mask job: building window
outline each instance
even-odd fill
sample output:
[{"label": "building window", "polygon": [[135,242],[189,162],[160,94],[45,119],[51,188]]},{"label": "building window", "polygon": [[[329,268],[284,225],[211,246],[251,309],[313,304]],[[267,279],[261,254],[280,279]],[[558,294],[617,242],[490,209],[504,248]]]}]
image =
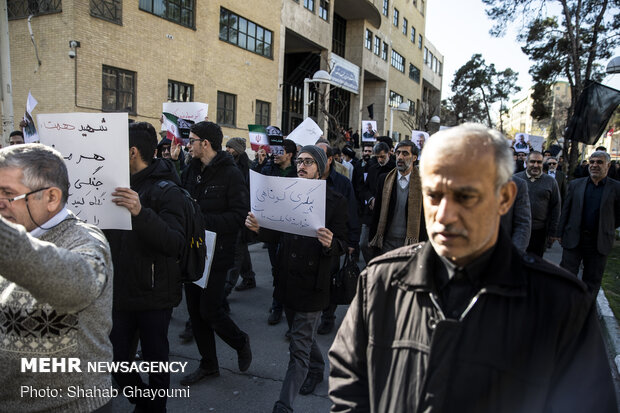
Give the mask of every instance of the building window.
[{"label": "building window", "polygon": [[403,18],[402,34],[403,33],[406,37],[408,30],[408,20],[405,18]]},{"label": "building window", "polygon": [[394,26],[397,27],[398,27],[399,23],[399,13],[398,9],[394,8],[393,23]]},{"label": "building window", "polygon": [[270,58],[272,57],[272,44],[273,32],[226,9],[220,8],[220,30],[219,39],[232,44],[257,54]]},{"label": "building window", "polygon": [[388,51],[388,44],[385,42],[383,42],[383,46],[381,56],[384,61],[387,61]]},{"label": "building window", "polygon": [[314,12],[314,0],[304,0],[304,7],[313,12]]},{"label": "building window", "polygon": [[372,45],[373,33],[368,29],[366,29],[365,43],[365,47],[369,50],[372,50]]},{"label": "building window", "polygon": [[112,111],[127,112],[131,114],[136,114],[136,100],[135,96],[136,84],[136,73],[134,72],[107,66],[103,66],[102,71],[102,111]]},{"label": "building window", "polygon": [[387,17],[389,12],[389,0],[383,0],[383,11],[382,9],[383,15]]},{"label": "building window", "polygon": [[411,28],[411,36],[410,38],[411,42],[415,44],[416,36],[416,31],[414,27],[412,25]]},{"label": "building window", "polygon": [[187,27],[194,28],[194,0],[139,0],[139,7],[140,9]]},{"label": "building window", "polygon": [[346,38],[346,20],[334,12],[333,21],[332,52],[344,58],[345,54]]},{"label": "building window", "polygon": [[438,72],[439,76],[442,76],[442,65],[441,61],[438,60]]},{"label": "building window", "polygon": [[429,52],[428,57],[428,65],[431,69],[432,71],[433,67],[433,61],[434,57],[432,53],[433,52]]},{"label": "building window", "polygon": [[423,53],[424,59],[424,64],[428,64],[428,48],[426,47],[424,47],[424,55]]},{"label": "building window", "polygon": [[414,65],[410,63],[409,68],[409,78],[413,80],[418,83],[420,83],[420,69],[418,68]]},{"label": "building window", "polygon": [[418,37],[418,47],[421,51],[423,43],[423,38],[421,34],[419,34]]},{"label": "building window", "polygon": [[413,6],[417,8],[417,0],[413,0]]},{"label": "building window", "polygon": [[320,0],[319,11],[319,17],[326,21],[328,21],[329,11],[329,1],[327,0]]},{"label": "building window", "polygon": [[256,101],[255,124],[259,125],[268,126],[270,123],[270,103],[258,100]]},{"label": "building window", "polygon": [[393,91],[390,91],[390,97],[389,106],[396,108],[403,102],[403,96]]},{"label": "building window", "polygon": [[381,50],[381,39],[377,36],[375,36],[374,41],[374,53],[378,56],[380,56]]},{"label": "building window", "polygon": [[405,61],[404,57],[392,49],[391,60],[391,65],[399,71],[404,73],[404,69]]},{"label": "building window", "polygon": [[415,102],[409,99],[408,100],[409,107],[408,114],[411,115],[415,115]]},{"label": "building window", "polygon": [[8,19],[15,19],[24,18],[32,15],[36,16],[46,14],[57,13],[62,11],[61,0],[40,0],[36,1],[30,0],[7,0],[7,7]]},{"label": "building window", "polygon": [[194,88],[193,85],[175,81],[171,80],[168,80],[168,101],[177,102],[193,102],[193,92]]},{"label": "building window", "polygon": [[217,94],[217,123],[221,125],[235,127],[236,123],[236,95],[218,91]]},{"label": "building window", "polygon": [[99,18],[118,24],[122,24],[122,0],[90,0],[90,12],[91,16]]}]

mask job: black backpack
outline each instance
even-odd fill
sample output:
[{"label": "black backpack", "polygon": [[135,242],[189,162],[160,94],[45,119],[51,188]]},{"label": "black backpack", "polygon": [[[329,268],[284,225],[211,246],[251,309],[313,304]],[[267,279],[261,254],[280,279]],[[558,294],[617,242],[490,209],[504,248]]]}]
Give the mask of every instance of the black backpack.
[{"label": "black backpack", "polygon": [[204,219],[198,204],[191,196],[188,191],[171,181],[163,180],[156,184],[164,193],[171,188],[176,187],[183,193],[183,205],[185,221],[184,222],[184,227],[186,238],[185,243],[179,258],[179,263],[181,271],[181,282],[193,282],[199,280],[202,276],[204,271],[206,255],[205,232],[205,226]]}]

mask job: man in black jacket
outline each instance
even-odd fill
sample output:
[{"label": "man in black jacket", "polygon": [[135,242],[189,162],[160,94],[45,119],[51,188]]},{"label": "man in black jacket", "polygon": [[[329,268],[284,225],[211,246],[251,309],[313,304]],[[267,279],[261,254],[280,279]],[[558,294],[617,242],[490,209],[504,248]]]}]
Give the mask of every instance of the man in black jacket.
[{"label": "man in black jacket", "polygon": [[[316,335],[322,309],[329,303],[330,270],[334,261],[345,252],[347,241],[347,209],[346,200],[339,194],[326,187],[325,222],[326,227],[318,229],[316,238],[260,228],[254,214],[249,213],[246,219],[246,227],[259,234],[259,238],[272,241],[278,245],[276,263],[274,296],[284,305],[291,336],[289,351],[290,359],[282,387],[279,400],[274,405],[273,413],[293,412],[292,405],[297,394],[310,394],[323,379],[324,361],[316,341]],[[302,148],[297,159],[298,173],[300,178],[311,179],[320,179],[327,163],[327,158],[323,150],[315,146],[310,145]]]},{"label": "man in black jacket", "polygon": [[200,365],[196,370],[181,380],[181,385],[191,385],[207,377],[219,377],[219,367],[215,343],[215,332],[225,342],[237,351],[239,371],[244,371],[249,368],[252,358],[248,334],[240,330],[224,310],[225,284],[228,270],[234,265],[235,244],[237,235],[243,224],[243,220],[249,208],[249,194],[241,172],[235,164],[232,156],[222,149],[223,134],[220,127],[215,123],[203,121],[192,125],[190,132],[190,142],[193,158],[182,177],[183,185],[200,206],[205,221],[206,229],[217,234],[215,249],[207,285],[202,288],[193,283],[185,284],[187,304],[194,335],[201,357]]},{"label": "man in black jacket", "polygon": [[[330,351],[330,396],[333,403],[332,411],[413,412],[615,412],[617,408],[613,383],[595,312],[584,284],[569,273],[531,254],[520,255],[500,226],[500,217],[507,212],[514,200],[516,188],[511,179],[513,164],[506,139],[498,132],[477,124],[465,124],[436,133],[426,145],[420,168],[426,226],[430,242],[399,248],[373,260],[361,276],[357,292]],[[471,167],[471,159],[477,159],[476,169]]]},{"label": "man in black jacket", "polygon": [[[110,230],[104,231],[110,243],[114,270],[113,309],[113,326],[110,336],[113,345],[114,361],[132,361],[135,355],[135,337],[139,333],[144,361],[167,362],[169,354],[168,331],[172,310],[181,300],[180,268],[177,262],[185,239],[183,208],[183,194],[176,185],[180,183],[173,162],[163,159],[152,159],[157,145],[156,131],[151,124],[143,122],[129,124],[129,131],[131,188],[116,188],[112,201],[130,211],[132,218],[132,231]],[[144,384],[138,372],[128,373],[112,373],[121,388],[128,386],[141,388],[168,389],[170,381],[170,373],[149,373],[149,384]],[[166,397],[145,398],[129,397],[129,401],[137,406],[135,411],[166,412]]]},{"label": "man in black jacket", "polygon": [[582,262],[583,266],[582,277],[594,299],[598,293],[608,256],[614,244],[616,228],[620,225],[620,182],[612,179],[607,176],[610,165],[610,155],[603,151],[595,151],[589,157],[589,176],[572,180],[569,185],[568,194],[564,203],[560,223],[561,244],[563,248],[561,266],[577,276]]}]

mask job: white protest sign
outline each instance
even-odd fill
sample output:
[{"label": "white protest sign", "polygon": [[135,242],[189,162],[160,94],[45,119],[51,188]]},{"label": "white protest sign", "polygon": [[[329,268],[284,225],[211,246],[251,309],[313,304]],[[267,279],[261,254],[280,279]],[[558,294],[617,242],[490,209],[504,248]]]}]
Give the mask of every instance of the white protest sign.
[{"label": "white protest sign", "polygon": [[297,144],[302,146],[310,145],[314,145],[319,138],[323,135],[323,132],[317,124],[310,118],[306,118],[303,122],[294,129],[286,138],[291,140]]},{"label": "white protest sign", "polygon": [[529,135],[529,141],[533,149],[533,150],[541,152],[543,151],[543,145],[545,141],[545,138],[541,136],[531,135]]},{"label": "white protest sign", "polygon": [[131,229],[131,217],[128,209],[113,204],[111,194],[116,187],[130,187],[129,170],[128,113],[65,113],[61,114],[37,114],[37,124],[41,143],[53,147],[63,155],[69,173],[69,195],[67,207],[83,220],[102,229]]},{"label": "white protest sign", "polygon": [[208,115],[208,104],[199,102],[164,102],[162,112],[170,113],[179,118],[194,121],[192,122],[197,123],[205,120]]},{"label": "white protest sign", "polygon": [[278,231],[313,237],[316,237],[317,230],[325,226],[326,181],[300,178],[285,178],[262,175],[250,170],[250,197],[251,211],[256,217],[260,226]]}]

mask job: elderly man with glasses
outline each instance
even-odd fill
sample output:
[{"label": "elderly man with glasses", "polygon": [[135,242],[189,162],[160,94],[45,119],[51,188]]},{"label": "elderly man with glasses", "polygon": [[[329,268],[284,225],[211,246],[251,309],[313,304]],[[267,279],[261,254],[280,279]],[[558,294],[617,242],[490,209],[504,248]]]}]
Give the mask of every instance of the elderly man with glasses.
[{"label": "elderly man with glasses", "polygon": [[616,229],[620,224],[620,182],[607,177],[610,164],[610,157],[608,153],[601,151],[595,151],[589,157],[589,176],[572,180],[569,185],[567,196],[563,206],[560,224],[561,244],[564,248],[560,266],[578,276],[580,265],[583,261],[583,272],[581,278],[586,284],[594,299],[599,290],[607,258],[614,244]]},{"label": "elderly man with glasses", "polygon": [[[66,208],[70,181],[62,155],[55,150],[39,144],[12,145],[0,151],[0,288],[0,334],[0,364],[4,367],[0,379],[1,411],[91,411],[104,412],[111,411],[111,378],[108,372],[86,372],[85,362],[112,362],[112,347],[109,337],[112,326],[112,263],[108,243],[99,229],[81,221]],[[35,366],[50,362],[50,356],[58,363],[73,360],[81,361],[82,368],[69,374],[57,372],[41,373],[34,369],[24,370],[24,360],[30,360]],[[39,397],[29,392],[24,393],[24,385],[34,389],[49,389],[59,395],[66,394],[70,387],[93,390],[93,397]]]}]

